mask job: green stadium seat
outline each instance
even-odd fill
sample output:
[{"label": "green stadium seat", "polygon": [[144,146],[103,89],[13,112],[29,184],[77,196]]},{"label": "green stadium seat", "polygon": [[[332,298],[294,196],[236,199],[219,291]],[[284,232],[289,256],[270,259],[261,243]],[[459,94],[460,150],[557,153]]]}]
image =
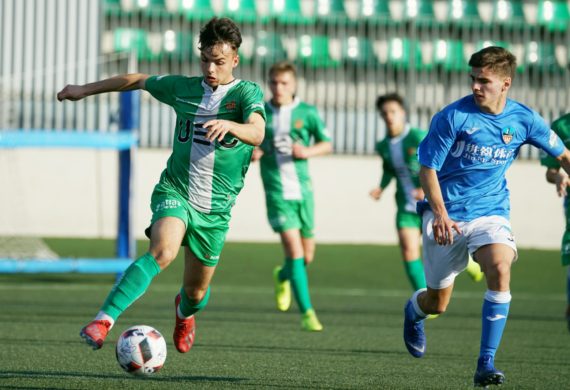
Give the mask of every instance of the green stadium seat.
[{"label": "green stadium seat", "polygon": [[121,1],[119,0],[104,0],[103,3],[103,9],[105,14],[108,15],[120,15],[122,11],[121,8]]},{"label": "green stadium seat", "polygon": [[555,45],[552,43],[532,41],[526,44],[525,47],[524,65],[529,68],[541,71],[554,71],[560,68],[556,58]]},{"label": "green stadium seat", "polygon": [[498,0],[494,2],[493,11],[493,21],[500,24],[513,27],[520,27],[524,26],[525,22],[525,18],[524,14],[523,5],[520,0]]},{"label": "green stadium seat", "polygon": [[275,33],[259,30],[255,39],[255,58],[264,63],[275,63],[275,62],[287,59],[287,53],[283,44],[282,37]]},{"label": "green stadium seat", "polygon": [[538,13],[538,19],[537,17],[538,24],[546,27],[552,31],[565,31],[570,24],[570,5],[565,1],[549,1],[543,0],[539,2]]},{"label": "green stadium seat", "polygon": [[449,0],[448,5],[448,20],[454,23],[465,25],[472,25],[481,23],[481,19],[478,10],[477,1],[471,0]]},{"label": "green stadium seat", "polygon": [[147,15],[152,16],[163,16],[168,15],[168,9],[167,11],[165,0],[136,0],[136,9],[142,12]]},{"label": "green stadium seat", "polygon": [[185,15],[188,20],[194,20],[203,21],[211,18],[216,15],[213,10],[212,5],[210,0],[179,0],[179,12]]},{"label": "green stadium seat", "polygon": [[368,39],[364,37],[351,36],[344,39],[342,43],[342,60],[345,64],[372,67],[378,64],[374,55],[372,44]]},{"label": "green stadium seat", "polygon": [[430,24],[435,22],[435,15],[433,6],[433,2],[430,0],[406,0],[404,3],[404,19],[409,20],[413,20],[420,24]]},{"label": "green stadium seat", "polygon": [[298,38],[298,46],[297,61],[303,65],[314,68],[327,68],[339,66],[339,62],[331,57],[329,40],[327,36],[317,35],[303,35]]},{"label": "green stadium seat", "polygon": [[388,54],[387,65],[397,68],[404,69],[409,69],[413,63],[414,64],[413,68],[418,69],[424,67],[421,48],[419,41],[412,41],[406,38],[397,38],[392,38],[388,43]]},{"label": "green stadium seat", "polygon": [[359,9],[358,11],[358,15],[360,19],[370,20],[385,19],[390,19],[391,16],[388,1],[380,0],[360,0],[358,5]]},{"label": "green stadium seat", "polygon": [[224,0],[223,15],[231,18],[237,22],[245,22],[252,23],[257,20],[256,4],[255,0]]},{"label": "green stadium seat", "polygon": [[450,40],[441,40],[435,40],[433,48],[434,49],[433,56],[433,65],[434,65],[446,71],[463,71],[468,69],[467,61],[465,60],[463,42]]},{"label": "green stadium seat", "polygon": [[314,15],[308,15],[304,14],[301,4],[301,0],[270,0],[270,16],[278,22],[284,24],[310,24],[314,23],[316,19]]},{"label": "green stadium seat", "polygon": [[162,49],[168,58],[176,60],[189,61],[193,60],[193,46],[192,35],[189,33],[182,33],[171,30],[168,30],[163,34]]},{"label": "green stadium seat", "polygon": [[153,45],[152,48],[149,44],[148,35],[144,30],[140,29],[119,28],[114,31],[113,42],[114,40],[113,48],[115,52],[124,52],[128,53],[135,52],[138,60],[156,60],[160,58],[161,54],[160,45]]},{"label": "green stadium seat", "polygon": [[348,19],[344,5],[344,0],[315,0],[315,6],[316,16],[317,20],[322,21],[328,23],[344,23]]}]

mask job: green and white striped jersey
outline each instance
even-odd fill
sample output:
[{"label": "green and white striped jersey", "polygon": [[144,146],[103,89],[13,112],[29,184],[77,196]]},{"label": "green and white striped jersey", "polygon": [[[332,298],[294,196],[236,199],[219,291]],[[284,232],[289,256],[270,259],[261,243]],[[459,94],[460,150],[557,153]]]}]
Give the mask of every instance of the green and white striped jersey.
[{"label": "green and white striped jersey", "polygon": [[214,214],[229,212],[244,183],[244,178],[249,166],[253,147],[242,142],[229,134],[220,142],[210,142],[205,137],[206,129],[201,126],[210,119],[224,119],[244,123],[254,111],[265,117],[262,92],[258,85],[252,82],[237,79],[226,85],[220,85],[214,90],[200,77],[172,76],[154,76],[147,79],[145,87],[156,99],[171,106],[175,111],[177,116],[174,134],[173,151],[161,176],[161,181],[168,184],[188,201],[191,206],[201,212]]},{"label": "green and white striped jersey", "polygon": [[380,184],[380,188],[385,189],[395,176],[397,182],[396,199],[398,210],[410,212],[416,212],[416,200],[414,196],[415,189],[420,187],[419,178],[420,165],[418,161],[417,152],[418,145],[427,134],[427,132],[423,130],[411,128],[408,124],[404,131],[399,136],[391,138],[387,137],[377,143],[376,150],[383,160],[383,172]]},{"label": "green and white striped jersey", "polygon": [[292,143],[299,143],[307,147],[313,142],[330,141],[330,136],[316,108],[296,98],[290,105],[275,107],[269,101],[265,105],[267,117],[265,137],[261,147],[264,153],[260,161],[261,175],[267,197],[285,200],[302,200],[305,194],[312,192],[310,176],[308,170],[308,161],[304,159],[294,159],[292,155]]}]

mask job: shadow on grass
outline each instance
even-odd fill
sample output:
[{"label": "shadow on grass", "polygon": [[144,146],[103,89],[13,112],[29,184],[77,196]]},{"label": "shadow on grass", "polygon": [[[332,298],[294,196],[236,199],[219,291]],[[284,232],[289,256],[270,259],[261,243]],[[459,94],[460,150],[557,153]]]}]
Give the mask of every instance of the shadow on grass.
[{"label": "shadow on grass", "polygon": [[182,382],[201,382],[205,383],[210,382],[214,383],[223,382],[237,383],[248,380],[249,378],[205,376],[160,376],[160,374],[155,376],[138,377],[123,375],[83,373],[79,372],[56,372],[28,371],[4,371],[0,370],[0,378],[8,378],[15,379],[19,378],[34,379],[44,379],[48,378],[61,379],[71,378],[80,379],[105,379],[153,382],[171,382],[175,383]]}]

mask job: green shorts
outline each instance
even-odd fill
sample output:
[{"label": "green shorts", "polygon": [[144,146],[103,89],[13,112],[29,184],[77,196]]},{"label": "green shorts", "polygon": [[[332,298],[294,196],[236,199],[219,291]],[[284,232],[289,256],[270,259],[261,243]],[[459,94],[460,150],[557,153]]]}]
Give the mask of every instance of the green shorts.
[{"label": "green shorts", "polygon": [[566,228],[562,238],[561,253],[561,262],[563,266],[570,265],[570,197],[566,196],[564,203],[566,222]]},{"label": "green shorts", "polygon": [[176,191],[164,183],[160,183],[155,186],[151,199],[151,209],[153,213],[150,226],[145,230],[145,234],[150,238],[150,230],[153,224],[160,219],[166,217],[176,217],[183,221],[186,227],[186,233],[181,245],[189,247],[193,254],[206,266],[216,266],[219,260],[229,226],[230,213],[218,214],[207,214],[196,210]]},{"label": "green shorts", "polygon": [[267,216],[269,223],[274,231],[279,233],[293,229],[299,229],[302,237],[306,238],[310,238],[314,236],[314,202],[312,194],[308,194],[303,200],[289,200],[277,199],[273,197],[266,197]]},{"label": "green shorts", "polygon": [[402,211],[398,210],[396,214],[396,225],[398,229],[405,228],[416,228],[421,230],[422,226],[422,219],[418,214],[414,212]]}]

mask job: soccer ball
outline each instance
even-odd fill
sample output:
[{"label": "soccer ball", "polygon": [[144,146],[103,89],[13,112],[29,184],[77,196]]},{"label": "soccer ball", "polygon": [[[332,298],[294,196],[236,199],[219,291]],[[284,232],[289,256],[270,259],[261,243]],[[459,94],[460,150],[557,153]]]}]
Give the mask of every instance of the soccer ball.
[{"label": "soccer ball", "polygon": [[119,364],[126,372],[138,376],[143,376],[152,374],[158,371],[163,365],[166,359],[167,353],[166,343],[164,337],[157,330],[152,327],[144,325],[138,325],[127,329],[122,333],[117,342],[116,349],[116,357]]}]

